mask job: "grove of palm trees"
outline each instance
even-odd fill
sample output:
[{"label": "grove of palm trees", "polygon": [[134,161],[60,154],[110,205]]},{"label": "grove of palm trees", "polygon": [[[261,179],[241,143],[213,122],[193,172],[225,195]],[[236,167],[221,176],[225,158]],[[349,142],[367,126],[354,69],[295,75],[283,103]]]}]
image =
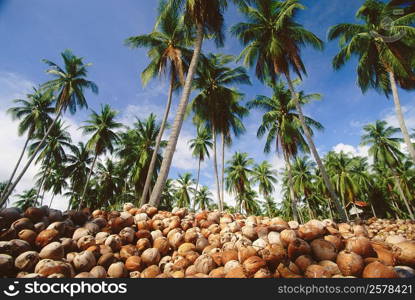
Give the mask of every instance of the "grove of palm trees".
[{"label": "grove of palm trees", "polygon": [[[38,76],[46,79],[23,97],[8,100],[7,113],[16,125],[23,147],[16,151],[16,160],[0,184],[0,277],[196,278],[225,278],[415,277],[415,129],[405,115],[407,109],[401,102],[402,93],[414,95],[415,83],[415,3],[408,0],[362,0],[352,23],[337,23],[326,29],[328,36],[317,36],[301,18],[312,9],[313,3],[301,0],[158,0],[151,4],[157,15],[151,32],[126,35],[122,46],[145,57],[145,68],[136,70],[142,77],[134,83],[144,87],[152,83],[166,90],[163,110],[134,117],[134,122],[125,122],[118,103],[91,104],[88,98],[112,87],[97,85],[95,67],[79,50],[60,49],[56,60],[39,57],[46,73]],[[396,123],[381,119],[359,123],[359,144],[367,153],[327,150],[321,143],[332,124],[319,120],[316,111],[330,93],[304,84],[309,74],[308,52],[326,52],[325,45],[333,41],[337,54],[330,58],[332,74],[350,69],[363,101],[368,93],[375,92],[378,101],[386,102],[395,113]],[[184,163],[192,167],[176,170],[174,160],[180,150],[184,125],[194,135],[184,143],[192,158]],[[80,142],[69,130],[68,117],[82,117],[79,128]],[[227,42],[232,39],[240,45],[239,55],[227,53]],[[29,188],[23,188],[32,168],[37,172]],[[340,106],[329,114],[333,120],[344,113]],[[232,24],[228,15],[238,15],[238,21]],[[248,147],[234,148],[242,140]],[[257,157],[259,151],[271,159]]]}]

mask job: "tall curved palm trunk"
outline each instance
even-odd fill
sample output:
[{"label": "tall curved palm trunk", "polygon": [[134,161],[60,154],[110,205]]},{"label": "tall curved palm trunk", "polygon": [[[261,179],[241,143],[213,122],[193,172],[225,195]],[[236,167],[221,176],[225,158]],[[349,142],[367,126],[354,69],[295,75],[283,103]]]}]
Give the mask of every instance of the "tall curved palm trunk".
[{"label": "tall curved palm trunk", "polygon": [[414,163],[415,163],[415,150],[410,138],[407,127],[405,123],[404,117],[401,106],[398,91],[398,89],[394,73],[390,71],[389,72],[389,78],[390,80],[394,103],[396,114],[403,137],[409,153]]},{"label": "tall curved palm trunk", "polygon": [[214,126],[214,124],[212,128],[213,146],[213,159],[215,178],[217,190],[218,204],[218,206],[220,211],[224,210],[223,209],[223,205],[221,197],[221,190],[220,186],[218,170],[217,155],[217,140],[216,131]]},{"label": "tall curved palm trunk", "polygon": [[172,127],[172,131],[165,151],[164,156],[158,178],[152,192],[149,204],[158,207],[161,197],[170,169],[174,153],[175,152],[178,140],[183,123],[189,99],[191,93],[192,83],[197,67],[200,56],[204,36],[203,25],[198,23],[194,50],[183,90],[183,93],[181,98],[179,104],[175,119]]},{"label": "tall curved palm trunk", "polygon": [[394,177],[397,189],[408,211],[409,215],[412,220],[415,220],[414,214],[411,208],[403,190],[402,187],[401,183],[397,174],[396,170],[394,170]]},{"label": "tall curved palm trunk", "polygon": [[[46,163],[47,165],[43,173],[41,181],[39,186],[38,189],[36,197],[36,204],[38,200],[41,192],[42,188],[44,185],[46,179],[50,173],[50,159],[49,154],[45,159],[43,163]],[[41,198],[41,201],[40,206],[42,206],[43,202],[43,198]]]},{"label": "tall curved palm trunk", "polygon": [[[202,159],[200,158],[199,157],[198,164],[198,169],[196,183],[196,187],[194,192],[193,207],[194,212],[196,209],[196,199],[198,192],[199,182],[200,178],[201,164]],[[203,208],[202,210],[204,210]]]},{"label": "tall curved palm trunk", "polygon": [[93,172],[93,170],[95,166],[98,155],[98,153],[96,150],[95,153],[93,161],[84,187],[83,192],[81,196],[81,199],[78,207],[78,211],[81,209],[84,201],[85,196],[89,182]]},{"label": "tall curved palm trunk", "polygon": [[295,105],[299,115],[300,121],[302,127],[307,140],[308,145],[310,148],[314,158],[319,168],[324,182],[329,192],[330,196],[336,207],[336,209],[339,215],[341,220],[346,220],[346,215],[338,198],[334,191],[333,187],[329,179],[328,175],[320,157],[313,141],[311,134],[306,125],[306,123],[298,97],[291,79],[289,74],[285,74],[287,81],[288,85],[293,97]]},{"label": "tall curved palm trunk", "polygon": [[2,198],[0,204],[1,208],[6,201],[22,178],[40,150],[56,123],[60,117],[61,116],[63,107],[61,106],[60,106],[57,113],[55,118],[49,127],[42,139],[38,145],[35,149],[32,155],[13,184],[10,187],[4,194]]},{"label": "tall curved palm trunk", "polygon": [[164,114],[159,133],[157,137],[151,160],[148,171],[142,195],[140,202],[140,206],[144,205],[147,201],[147,197],[149,193],[150,187],[152,181],[154,170],[156,165],[157,157],[160,147],[161,142],[166,126],[171,107],[174,85],[174,74],[172,71],[171,75],[170,84],[167,102]]},{"label": "tall curved palm trunk", "polygon": [[221,211],[223,210],[224,204],[224,193],[225,185],[224,187],[225,173],[225,147],[226,149],[225,140],[225,135],[222,131],[221,140],[222,145],[221,154],[221,195],[222,207]]},{"label": "tall curved palm trunk", "polygon": [[286,163],[288,178],[289,185],[289,189],[291,204],[292,212],[294,221],[298,221],[298,220],[297,199],[296,199],[293,187],[292,173],[292,169],[290,161],[287,154],[285,153],[284,152],[285,165]]},{"label": "tall curved palm trunk", "polygon": [[1,195],[1,200],[6,193],[9,187],[12,183],[14,177],[21,162],[23,158],[24,154],[26,150],[31,137],[30,138],[30,134],[28,134],[24,145],[20,155],[13,171]]}]

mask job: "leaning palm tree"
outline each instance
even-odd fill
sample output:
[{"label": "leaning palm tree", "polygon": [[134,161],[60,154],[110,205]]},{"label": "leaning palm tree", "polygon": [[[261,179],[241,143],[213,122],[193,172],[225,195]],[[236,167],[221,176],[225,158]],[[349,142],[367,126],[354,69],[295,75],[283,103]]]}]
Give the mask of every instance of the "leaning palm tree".
[{"label": "leaning palm tree", "polygon": [[[44,183],[47,179],[54,166],[62,166],[67,159],[66,150],[71,149],[72,145],[71,142],[72,142],[70,134],[67,130],[69,126],[64,126],[64,121],[58,120],[50,132],[44,144],[40,148],[39,153],[35,162],[36,164],[41,162],[41,170],[39,174],[40,177],[38,183],[38,198]],[[33,143],[29,147],[29,154],[33,156],[34,149],[38,148],[43,138],[43,134],[33,138]],[[41,200],[41,205],[43,204]]]},{"label": "leaning palm tree", "polygon": [[224,19],[223,14],[227,6],[227,0],[167,0],[164,12],[161,13],[161,17],[171,12],[171,9],[178,9],[180,13],[183,13],[185,25],[196,31],[196,35],[194,43],[194,49],[192,58],[190,62],[189,67],[182,94],[173,124],[168,144],[164,156],[158,179],[151,195],[150,202],[151,205],[158,206],[165,183],[167,179],[171,164],[178,140],[186,112],[191,91],[193,78],[197,69],[204,38],[208,36],[213,36],[218,45],[223,44],[223,31]]},{"label": "leaning palm tree", "polygon": [[323,179],[332,199],[335,203],[341,219],[346,219],[343,210],[327,174],[308,127],[306,119],[303,114],[299,95],[296,91],[291,76],[292,71],[297,74],[300,78],[306,73],[306,69],[301,57],[300,51],[302,46],[309,45],[319,50],[323,49],[323,42],[315,35],[296,22],[295,18],[300,10],[306,9],[298,0],[275,1],[273,0],[252,0],[246,2],[253,3],[250,5],[242,5],[241,10],[248,22],[239,23],[232,28],[232,33],[237,36],[246,47],[241,54],[244,59],[245,64],[252,67],[255,63],[256,76],[262,81],[269,79],[274,81],[276,76],[283,75],[286,79],[300,118],[300,123],[309,147],[316,162],[321,172]]},{"label": "leaning palm tree", "polygon": [[32,155],[14,182],[3,196],[0,203],[0,207],[10,195],[24,175],[35,158],[50,132],[53,129],[54,125],[65,111],[69,108],[71,113],[75,113],[78,107],[80,108],[87,107],[87,102],[84,93],[85,89],[89,89],[98,94],[98,88],[95,83],[86,79],[87,73],[87,68],[91,65],[83,63],[83,58],[77,57],[69,50],[65,50],[61,55],[64,62],[64,68],[59,67],[58,65],[48,60],[43,61],[52,68],[46,72],[56,78],[43,84],[42,88],[53,91],[58,93],[55,105],[55,110],[56,114],[54,119],[47,130],[37,148],[34,150]]},{"label": "leaning palm tree", "polygon": [[[405,89],[415,89],[415,73],[413,65],[415,57],[415,47],[413,42],[415,18],[415,13],[397,15],[395,9],[400,7],[378,0],[366,0],[355,15],[360,23],[352,24],[341,24],[331,27],[329,34],[329,40],[340,39],[340,51],[333,60],[333,66],[336,70],[342,68],[355,55],[358,59],[357,73],[358,77],[358,83],[362,91],[366,92],[370,87],[384,93],[388,98],[392,93],[395,107],[396,116],[408,150],[415,163],[415,149],[411,141],[402,111],[398,90],[398,85]],[[390,24],[386,24],[386,20],[390,20]]]},{"label": "leaning palm tree", "polygon": [[[291,159],[295,157],[301,151],[308,153],[309,149],[304,137],[304,132],[301,125],[300,115],[296,109],[296,105],[291,92],[286,88],[282,82],[268,82],[273,91],[273,95],[271,97],[260,95],[248,103],[248,108],[256,108],[260,110],[264,113],[262,122],[256,135],[260,138],[266,135],[266,141],[264,149],[264,153],[269,153],[274,143],[277,153],[282,153],[287,168],[288,184],[288,188],[292,206],[293,218],[298,220],[297,205],[297,199],[294,190],[294,185],[292,181],[292,168]],[[312,136],[314,128],[320,130],[324,128],[320,123],[306,116],[303,116],[306,121],[306,125],[307,129]],[[320,95],[317,94],[305,95],[302,91],[299,96],[302,105],[313,99],[319,99]]]},{"label": "leaning palm tree", "polygon": [[197,129],[197,134],[196,138],[190,140],[189,143],[190,148],[192,151],[192,156],[198,160],[198,169],[196,182],[195,195],[196,196],[198,192],[199,181],[200,177],[201,164],[205,159],[210,157],[209,149],[212,149],[213,144],[212,143],[212,135],[206,127],[198,126]]},{"label": "leaning palm tree", "polygon": [[26,150],[30,140],[34,137],[34,135],[40,132],[44,132],[47,127],[52,121],[50,114],[52,114],[54,110],[52,106],[52,103],[54,99],[52,91],[48,91],[44,92],[34,88],[34,92],[27,95],[27,100],[19,99],[14,100],[14,103],[19,105],[8,109],[8,113],[12,115],[13,120],[17,119],[20,120],[18,128],[18,135],[21,136],[26,133],[26,139],[22,151],[6,185],[4,189],[0,194],[2,197],[4,191],[5,193],[11,184]]},{"label": "leaning palm tree", "polygon": [[[244,96],[235,89],[230,87],[239,84],[250,84],[249,77],[243,67],[232,68],[228,65],[236,59],[232,55],[209,54],[201,66],[198,71],[197,76],[194,80],[194,87],[199,90],[199,93],[192,102],[192,109],[195,114],[194,121],[197,124],[203,124],[211,130],[213,139],[213,159],[219,204],[219,208],[223,209],[224,178],[225,144],[230,144],[232,140],[232,134],[237,137],[242,134],[245,130],[242,120],[248,113],[247,109],[239,104]],[[222,166],[221,179],[219,184],[219,179],[217,159],[217,135],[220,134],[222,139]]]},{"label": "leaning palm tree", "polygon": [[166,3],[161,0],[159,11],[161,15],[153,32],[145,35],[131,37],[126,40],[127,45],[134,48],[141,47],[148,48],[148,56],[151,60],[149,64],[142,73],[142,81],[145,86],[151,79],[162,75],[168,73],[170,78],[168,96],[164,114],[150,164],[140,202],[143,204],[147,201],[147,197],[152,181],[157,159],[157,155],[160,148],[162,137],[166,128],[168,117],[170,112],[173,95],[174,90],[180,85],[184,85],[185,72],[191,58],[191,52],[188,48],[190,45],[191,38],[188,30],[184,24],[184,20],[178,13],[178,9],[172,9],[167,13],[162,13],[166,7]]},{"label": "leaning palm tree", "polygon": [[203,211],[207,209],[213,203],[212,194],[207,186],[202,186],[200,190],[197,193],[194,200],[195,206],[197,205],[199,209]]},{"label": "leaning palm tree", "polygon": [[94,153],[94,158],[81,197],[78,209],[82,209],[83,202],[90,178],[92,174],[98,157],[99,156],[108,152],[112,153],[114,149],[114,143],[120,140],[115,130],[123,126],[122,124],[115,121],[117,115],[116,111],[112,110],[110,106],[107,104],[101,107],[101,111],[99,114],[93,110],[89,120],[85,121],[85,123],[89,124],[82,127],[84,134],[92,134],[92,135],[87,144],[87,148]]},{"label": "leaning palm tree", "polygon": [[255,161],[248,157],[248,153],[236,152],[228,162],[225,171],[227,176],[226,179],[226,187],[228,191],[233,193],[236,195],[236,199],[239,206],[239,212],[241,212],[244,204],[244,198],[251,189],[249,180],[252,173],[251,167]]},{"label": "leaning palm tree", "polygon": [[387,166],[392,172],[395,180],[396,187],[406,207],[411,218],[414,219],[414,214],[411,209],[400,182],[397,169],[401,166],[404,155],[399,149],[402,138],[393,137],[401,131],[399,129],[387,125],[386,121],[378,121],[374,124],[369,124],[364,127],[365,134],[362,137],[362,145],[370,145],[369,153],[373,158],[375,164]]},{"label": "leaning palm tree", "polygon": [[34,207],[38,206],[37,195],[36,197],[37,192],[35,188],[34,188],[27,190],[23,191],[23,193],[17,195],[17,200],[14,205],[24,211],[25,210],[30,207]]},{"label": "leaning palm tree", "polygon": [[191,203],[191,197],[190,195],[194,193],[194,187],[193,189],[194,182],[190,173],[186,173],[182,175],[179,175],[179,177],[176,181],[176,189],[175,196],[177,200],[176,205],[183,208],[186,207],[190,207]]}]

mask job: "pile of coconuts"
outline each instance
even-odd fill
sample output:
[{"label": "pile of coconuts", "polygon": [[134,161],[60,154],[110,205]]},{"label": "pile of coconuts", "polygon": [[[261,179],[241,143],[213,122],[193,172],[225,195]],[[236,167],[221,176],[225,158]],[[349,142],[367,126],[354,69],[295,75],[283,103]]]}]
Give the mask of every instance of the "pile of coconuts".
[{"label": "pile of coconuts", "polygon": [[[210,211],[193,213],[184,208],[174,208],[170,213],[148,205],[139,208],[130,203],[125,203],[122,212],[98,210],[91,212],[87,210],[63,212],[45,207],[32,207],[23,212],[15,208],[7,208],[0,211],[0,277],[25,278],[346,278],[410,278],[415,276],[415,241],[413,239],[414,221],[369,220],[356,223],[336,223],[330,220],[312,220],[302,225],[294,221],[288,222],[278,217],[248,216]],[[380,234],[388,231],[388,235]]]}]

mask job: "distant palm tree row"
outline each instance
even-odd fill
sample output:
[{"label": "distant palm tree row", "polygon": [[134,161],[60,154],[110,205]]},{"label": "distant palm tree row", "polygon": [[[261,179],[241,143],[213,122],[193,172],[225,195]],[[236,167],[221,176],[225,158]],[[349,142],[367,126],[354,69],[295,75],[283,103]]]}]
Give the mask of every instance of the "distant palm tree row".
[{"label": "distant palm tree row", "polygon": [[[33,161],[41,166],[35,188],[20,195],[19,205],[42,203],[46,191],[54,195],[63,194],[70,199],[70,207],[79,209],[83,207],[114,207],[128,200],[141,205],[148,203],[160,207],[184,206],[194,209],[216,208],[252,214],[282,215],[299,221],[318,217],[329,217],[344,220],[351,214],[368,213],[360,207],[368,207],[372,215],[414,218],[415,179],[414,174],[415,151],[403,115],[397,88],[410,90],[415,88],[415,6],[410,2],[399,0],[388,1],[366,0],[356,14],[357,24],[338,24],[329,29],[328,40],[339,39],[340,52],[333,59],[334,70],[340,68],[356,56],[358,83],[363,92],[371,88],[393,97],[399,128],[394,128],[382,121],[365,126],[361,144],[369,147],[369,157],[356,157],[343,153],[330,152],[321,157],[313,140],[314,132],[324,126],[303,113],[303,107],[311,101],[321,99],[320,94],[310,94],[300,89],[301,79],[308,73],[300,52],[304,46],[310,46],[317,50],[323,50],[324,42],[298,22],[297,14],[305,8],[299,0],[247,0],[233,1],[245,20],[231,27],[230,32],[244,47],[239,57],[202,52],[204,39],[213,39],[219,48],[225,39],[224,15],[229,3],[225,0],[160,0],[159,13],[152,33],[126,38],[126,45],[133,48],[146,48],[150,63],[142,73],[143,84],[166,73],[169,84],[167,103],[160,124],[152,114],[145,120],[138,120],[131,128],[117,122],[117,112],[106,105],[98,112],[93,111],[82,130],[89,140],[74,146],[61,118],[68,108],[73,113],[87,105],[84,92],[88,89],[97,94],[97,86],[87,79],[88,64],[68,50],[62,53],[64,66],[45,60],[53,79],[42,85],[24,100],[16,100],[18,106],[10,109],[13,118],[19,120],[19,135],[26,134],[26,141],[16,166],[7,182],[3,185],[0,205],[4,205]],[[246,153],[237,152],[226,162],[226,152],[234,140],[245,133],[244,119],[253,109],[263,113],[256,136],[265,139],[264,153],[275,152],[283,158],[286,167],[282,171],[265,161],[258,164]],[[188,142],[193,156],[198,162],[196,181],[189,172],[174,180],[168,177],[183,122],[189,115],[196,128],[195,138]],[[253,68],[256,78],[269,87],[269,95],[259,95],[250,100],[241,91],[239,86],[252,84],[246,67]],[[212,156],[215,186],[212,190],[203,184],[202,164]],[[163,140],[176,91],[182,92],[167,141]],[[16,177],[25,152],[30,157]],[[225,190],[233,199],[233,208],[225,202]],[[275,195],[277,186],[281,189],[278,204]],[[400,150],[404,143],[408,156]],[[244,66],[238,66],[240,60]]]}]

